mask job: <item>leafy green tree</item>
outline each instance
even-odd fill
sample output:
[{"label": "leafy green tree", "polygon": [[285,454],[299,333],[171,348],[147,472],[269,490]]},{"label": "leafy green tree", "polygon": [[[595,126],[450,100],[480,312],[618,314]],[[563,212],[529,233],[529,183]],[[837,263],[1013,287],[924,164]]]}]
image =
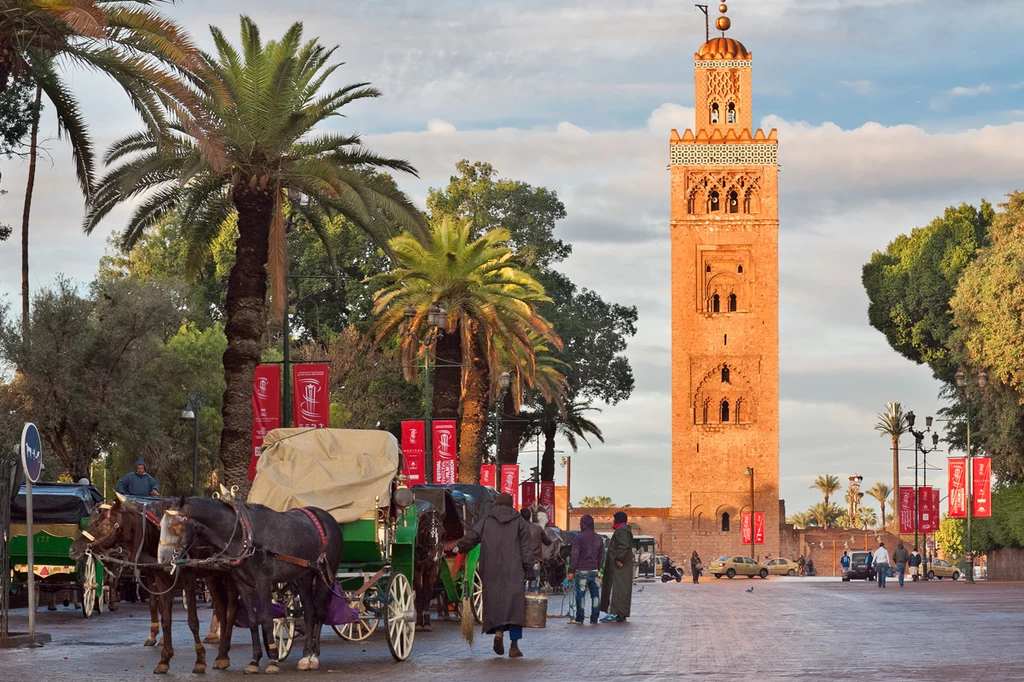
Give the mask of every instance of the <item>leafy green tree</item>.
[{"label": "leafy green tree", "polygon": [[958,558],[964,555],[966,550],[965,539],[965,527],[967,522],[963,519],[953,518],[943,515],[940,521],[939,529],[934,536],[937,547],[948,557]]},{"label": "leafy green tree", "polygon": [[580,500],[577,507],[586,508],[602,508],[615,507],[615,505],[610,497],[606,496],[587,496]]},{"label": "leafy green tree", "polygon": [[459,481],[477,482],[483,455],[488,408],[502,369],[500,358],[502,352],[528,366],[534,366],[534,337],[540,337],[555,345],[561,342],[538,310],[539,304],[548,300],[540,283],[513,263],[511,250],[505,246],[509,233],[501,228],[494,229],[473,241],[469,222],[445,218],[432,225],[432,238],[427,246],[407,234],[393,238],[389,244],[400,266],[383,278],[387,285],[377,293],[375,311],[379,319],[374,331],[380,340],[400,336],[402,364],[410,381],[418,378],[417,356],[423,350],[418,340],[426,335],[430,327],[428,316],[431,306],[439,306],[448,311],[444,337],[457,347],[461,378],[453,372],[436,374],[437,393],[454,393],[453,378],[461,382],[461,429],[459,441]]},{"label": "leafy green tree", "polygon": [[809,488],[817,490],[823,494],[824,498],[824,504],[827,508],[830,503],[830,497],[836,493],[841,489],[841,485],[837,476],[831,475],[819,475]]},{"label": "leafy green tree", "polygon": [[221,234],[225,220],[237,213],[238,235],[226,293],[223,422],[220,455],[227,484],[246,488],[252,423],[251,392],[254,370],[260,359],[266,322],[267,270],[275,283],[274,310],[285,313],[286,205],[320,232],[324,215],[343,215],[361,228],[383,240],[397,224],[428,240],[423,217],[403,194],[390,185],[358,171],[366,166],[415,173],[406,161],[383,157],[365,149],[358,135],[314,132],[319,124],[341,115],[346,104],[381,94],[363,82],[328,91],[323,85],[338,66],[328,64],[334,53],[314,40],[302,43],[303,24],[293,24],[280,41],[264,42],[251,18],[241,17],[241,52],[216,27],[211,29],[217,54],[205,65],[212,73],[210,84],[199,91],[201,109],[224,144],[228,165],[212,164],[201,140],[185,133],[165,142],[149,131],[132,134],[114,143],[107,160],[116,166],[102,180],[92,199],[84,224],[89,232],[116,206],[144,195],[121,238],[129,247],[170,212],[179,209],[183,228],[188,235],[189,257],[201,260]]},{"label": "leafy green tree", "polygon": [[[867,495],[878,501],[880,507],[881,523],[883,527],[887,525],[886,508],[887,503],[893,495],[895,489],[883,482],[879,481],[866,491]],[[896,515],[892,518],[898,518],[898,512],[895,512]]]}]

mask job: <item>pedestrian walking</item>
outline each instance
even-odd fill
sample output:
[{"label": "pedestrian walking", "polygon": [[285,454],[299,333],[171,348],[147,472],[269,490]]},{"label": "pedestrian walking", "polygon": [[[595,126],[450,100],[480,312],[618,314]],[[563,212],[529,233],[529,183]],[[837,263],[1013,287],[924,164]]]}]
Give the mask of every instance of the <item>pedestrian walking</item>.
[{"label": "pedestrian walking", "polygon": [[873,554],[874,564],[878,578],[878,587],[884,589],[890,561],[890,556],[888,551],[885,547],[883,541],[880,541],[878,547]]},{"label": "pedestrian walking", "polygon": [[849,572],[851,564],[851,557],[849,556],[848,551],[844,550],[843,555],[840,560],[842,581],[849,581]]},{"label": "pedestrian walking", "polygon": [[[552,540],[545,531],[543,526],[534,522],[535,518],[528,507],[521,510],[521,516],[529,523],[533,552],[533,565],[530,573],[529,586],[529,591],[539,593],[540,591],[540,567],[544,557],[544,545],[552,545]],[[545,520],[547,515],[543,515]]]},{"label": "pedestrian walking", "polygon": [[698,584],[700,575],[701,575],[703,568],[702,562],[696,549],[694,549],[690,559],[692,578],[694,584]]},{"label": "pedestrian walking", "polygon": [[533,567],[534,548],[530,525],[514,508],[511,495],[503,492],[495,497],[494,505],[487,515],[465,534],[458,544],[459,553],[465,555],[477,545],[481,544],[480,561],[477,569],[488,588],[483,605],[483,633],[494,635],[493,651],[499,655],[504,655],[503,633],[508,631],[511,642],[509,658],[519,658],[523,656],[519,646],[525,621],[525,577]]},{"label": "pedestrian walking", "polygon": [[873,580],[875,579],[874,575],[871,570],[872,565],[874,560],[874,555],[869,551],[865,559],[865,568],[868,574],[868,580]]},{"label": "pedestrian walking", "polygon": [[580,520],[580,533],[574,538],[571,551],[568,578],[569,582],[574,586],[576,601],[576,616],[567,623],[571,625],[582,625],[584,616],[584,599],[588,591],[591,599],[590,624],[597,624],[600,612],[600,592],[598,582],[599,571],[605,556],[604,539],[594,531],[594,518],[586,513]]},{"label": "pedestrian walking", "polygon": [[922,563],[922,558],[915,546],[909,558],[908,564],[910,568],[911,577],[913,582],[917,582],[919,579],[920,568]]},{"label": "pedestrian walking", "polygon": [[634,565],[633,538],[626,513],[618,510],[613,516],[613,534],[606,553],[601,594],[601,610],[607,614],[600,622],[625,622],[630,614]]},{"label": "pedestrian walking", "polygon": [[892,559],[896,566],[898,579],[898,583],[901,588],[904,586],[904,578],[907,564],[909,560],[910,556],[902,541],[899,541],[897,546],[892,555]]}]

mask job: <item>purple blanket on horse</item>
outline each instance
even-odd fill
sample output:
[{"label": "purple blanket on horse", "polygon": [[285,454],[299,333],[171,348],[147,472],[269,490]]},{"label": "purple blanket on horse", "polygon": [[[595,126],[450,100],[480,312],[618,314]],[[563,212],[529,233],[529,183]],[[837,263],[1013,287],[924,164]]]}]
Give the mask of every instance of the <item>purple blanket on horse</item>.
[{"label": "purple blanket on horse", "polygon": [[[339,586],[335,583],[332,587],[332,593],[325,621],[325,625],[344,625],[359,622],[359,612],[349,606]],[[238,607],[235,622],[236,627],[249,628],[247,613],[243,600],[239,597]],[[277,602],[271,604],[271,616],[276,619],[286,617],[285,607]],[[259,613],[261,609],[259,595],[255,595],[256,608]]]}]

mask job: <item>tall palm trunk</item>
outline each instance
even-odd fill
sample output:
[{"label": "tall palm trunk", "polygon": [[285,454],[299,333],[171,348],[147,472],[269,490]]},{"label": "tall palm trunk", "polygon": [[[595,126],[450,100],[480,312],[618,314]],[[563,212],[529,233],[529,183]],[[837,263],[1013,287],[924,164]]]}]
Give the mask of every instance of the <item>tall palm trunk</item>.
[{"label": "tall palm trunk", "polygon": [[555,441],[558,425],[555,420],[550,419],[543,422],[542,429],[544,436],[544,448],[541,461],[541,470],[540,472],[542,481],[553,481],[555,470]]},{"label": "tall palm trunk", "polygon": [[478,483],[479,474],[486,434],[486,419],[488,411],[489,365],[475,328],[471,335],[472,342],[468,353],[464,355],[465,377],[462,405],[462,419],[459,443],[459,471],[458,480],[462,483]]},{"label": "tall palm trunk", "polygon": [[501,420],[499,441],[498,460],[499,465],[513,465],[518,464],[519,446],[526,424],[516,420],[513,397],[511,391],[505,391],[500,416]]},{"label": "tall palm trunk", "polygon": [[453,419],[457,418],[461,399],[461,365],[463,365],[460,330],[456,329],[453,333],[446,333],[438,339],[434,349],[436,360],[431,370],[433,386],[433,396],[431,413],[435,418]]},{"label": "tall palm trunk", "polygon": [[[893,488],[895,495],[893,509],[894,507],[894,520],[899,519],[899,502],[900,498],[899,491],[899,437],[895,435],[892,439],[893,463]],[[883,513],[883,529],[885,525],[884,514],[884,502],[882,503]]]},{"label": "tall palm trunk", "polygon": [[22,223],[22,338],[24,342],[29,343],[30,322],[29,277],[29,226],[37,163],[38,141],[38,134],[42,88],[36,85],[34,116],[31,129],[28,176],[26,186]]},{"label": "tall palm trunk", "polygon": [[239,184],[232,189],[233,201],[237,209],[239,234],[236,244],[236,260],[230,272],[226,300],[226,330],[227,346],[223,359],[226,386],[222,405],[223,425],[220,447],[220,457],[227,486],[236,485],[247,492],[253,420],[251,403],[255,368],[261,357],[261,342],[265,326],[265,303],[267,287],[266,265],[268,257],[269,234],[275,203],[270,191],[250,189],[247,184]]}]

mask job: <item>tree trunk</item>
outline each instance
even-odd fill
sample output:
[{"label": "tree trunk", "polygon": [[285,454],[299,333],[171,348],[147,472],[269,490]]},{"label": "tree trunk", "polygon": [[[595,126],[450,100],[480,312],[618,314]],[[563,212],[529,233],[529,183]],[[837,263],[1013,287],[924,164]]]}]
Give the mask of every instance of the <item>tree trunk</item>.
[{"label": "tree trunk", "polygon": [[501,428],[499,440],[499,450],[498,461],[499,465],[513,465],[518,464],[519,446],[526,424],[516,420],[517,416],[514,411],[514,403],[511,391],[506,391],[503,400],[501,414]]},{"label": "tree trunk", "polygon": [[555,439],[557,432],[557,422],[554,420],[544,421],[543,427],[544,439],[544,448],[542,456],[540,473],[542,481],[553,481],[555,470]]},{"label": "tree trunk", "polygon": [[435,362],[431,371],[433,386],[432,416],[443,419],[454,419],[458,417],[461,394],[461,373],[463,361],[460,330],[457,328],[454,332],[445,334],[438,339],[435,348]]},{"label": "tree trunk", "polygon": [[37,163],[39,116],[42,89],[37,84],[35,98],[35,115],[32,123],[30,140],[29,164],[22,223],[22,338],[24,343],[29,343],[30,321],[29,276],[29,226]]},{"label": "tree trunk", "polygon": [[[899,485],[899,438],[897,436],[892,438],[893,464],[893,489],[895,497],[893,506],[894,512],[893,519],[899,520],[899,506],[900,502]],[[883,518],[883,527],[885,526]]]},{"label": "tree trunk", "polygon": [[474,328],[472,335],[472,343],[464,357],[466,376],[462,405],[461,433],[459,443],[459,454],[458,479],[460,483],[478,483],[486,434],[486,420],[488,412],[489,370],[487,360]]},{"label": "tree trunk", "polygon": [[267,285],[266,265],[268,256],[269,231],[274,209],[274,198],[269,190],[251,190],[244,181],[232,189],[232,198],[238,212],[239,235],[236,244],[236,259],[229,276],[226,299],[226,320],[225,333],[228,345],[222,358],[226,385],[222,406],[223,426],[220,445],[220,455],[226,487],[238,485],[244,496],[249,486],[248,477],[253,423],[252,394],[255,368],[261,357],[261,342],[266,323],[265,304]]}]

